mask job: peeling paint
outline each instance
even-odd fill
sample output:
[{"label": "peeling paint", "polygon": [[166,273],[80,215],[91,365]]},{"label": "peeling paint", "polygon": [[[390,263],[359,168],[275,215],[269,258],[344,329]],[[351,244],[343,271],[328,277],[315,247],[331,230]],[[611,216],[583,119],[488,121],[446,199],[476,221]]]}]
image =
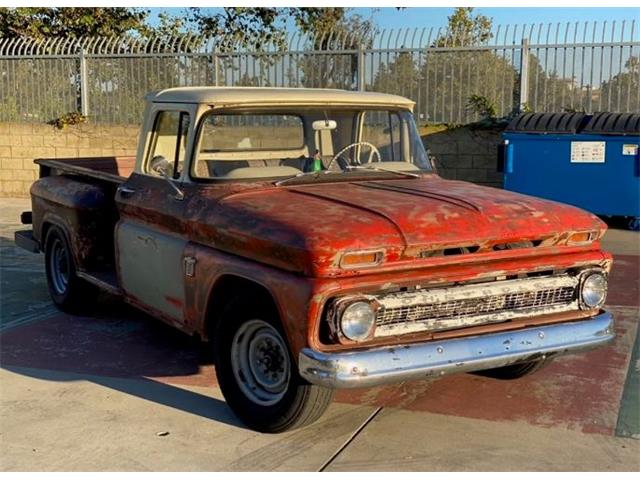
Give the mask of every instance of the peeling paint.
[{"label": "peeling paint", "polygon": [[[42,223],[53,218],[68,230],[79,270],[90,271],[104,267],[116,271],[119,252],[113,242],[113,233],[120,216],[127,216],[156,229],[188,240],[183,254],[195,258],[198,265],[196,277],[175,279],[184,285],[183,321],[177,327],[206,338],[209,308],[221,308],[221,303],[209,300],[216,282],[225,275],[235,275],[261,285],[273,296],[293,352],[307,346],[321,350],[366,348],[371,345],[394,345],[410,339],[415,343],[435,338],[431,333],[400,329],[384,339],[358,344],[335,344],[319,335],[327,301],[343,295],[364,295],[374,297],[385,307],[435,300],[429,289],[453,284],[452,289],[439,293],[441,302],[474,297],[460,283],[518,277],[531,273],[600,266],[609,271],[612,257],[600,251],[600,243],[572,247],[565,242],[572,233],[597,230],[600,238],[606,226],[591,215],[576,208],[514,193],[441,178],[431,173],[414,179],[338,182],[278,187],[267,181],[208,182],[181,184],[185,200],[176,202],[174,192],[163,180],[135,173],[125,179],[126,161],[120,169],[116,158],[114,173],[91,169],[92,163],[41,161],[42,177],[32,188],[34,236],[42,243]],[[381,266],[342,270],[337,260],[343,252],[384,248],[385,256]],[[115,194],[121,183],[137,190],[136,199],[125,202]],[[545,322],[551,322],[554,315],[562,312],[544,307],[535,313]],[[535,247],[495,250],[497,244],[523,244],[529,242]],[[497,284],[481,291],[482,295],[498,291]],[[156,313],[158,306],[140,305],[135,305]],[[435,249],[444,253],[437,256],[422,255]],[[457,255],[445,255],[446,249],[461,250]],[[531,285],[537,285],[543,280],[533,279]],[[410,288],[426,291],[407,293]]]}]

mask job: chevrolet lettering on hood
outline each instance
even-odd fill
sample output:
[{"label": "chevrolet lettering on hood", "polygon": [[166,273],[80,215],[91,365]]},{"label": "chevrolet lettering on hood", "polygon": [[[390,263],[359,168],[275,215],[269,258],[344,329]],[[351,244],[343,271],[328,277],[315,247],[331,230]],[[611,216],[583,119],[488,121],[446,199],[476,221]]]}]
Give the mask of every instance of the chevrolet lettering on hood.
[{"label": "chevrolet lettering on hood", "polygon": [[411,100],[392,95],[335,90],[191,87],[149,93],[137,157],[39,160],[41,175],[31,190],[33,210],[22,217],[33,229],[16,233],[17,244],[31,251],[44,253],[48,285],[53,302],[64,311],[84,311],[99,290],[108,291],[134,306],[208,342],[214,354],[218,382],[228,404],[245,423],[258,431],[279,432],[307,425],[320,417],[331,401],[335,389],[373,386],[466,371],[508,380],[533,373],[558,356],[601,346],[613,340],[613,318],[603,309],[612,257],[599,246],[606,227],[596,216],[565,204],[439,177],[414,124]]}]

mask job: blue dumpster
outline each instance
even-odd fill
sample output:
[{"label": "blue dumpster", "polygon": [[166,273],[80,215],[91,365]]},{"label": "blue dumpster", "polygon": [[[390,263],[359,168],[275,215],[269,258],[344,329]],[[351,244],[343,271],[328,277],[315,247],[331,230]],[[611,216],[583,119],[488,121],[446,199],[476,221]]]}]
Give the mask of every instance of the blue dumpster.
[{"label": "blue dumpster", "polygon": [[571,204],[601,216],[622,216],[629,217],[631,228],[638,229],[640,223],[640,114],[600,113],[589,115],[582,113],[527,113],[515,118],[503,133],[504,147],[504,188],[510,190]]}]

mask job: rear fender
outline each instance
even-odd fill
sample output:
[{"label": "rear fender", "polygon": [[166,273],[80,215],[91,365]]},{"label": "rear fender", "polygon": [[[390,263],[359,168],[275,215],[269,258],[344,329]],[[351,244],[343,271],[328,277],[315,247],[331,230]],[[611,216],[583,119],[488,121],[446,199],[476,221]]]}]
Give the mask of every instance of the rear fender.
[{"label": "rear fender", "polygon": [[68,236],[75,260],[80,270],[93,270],[99,264],[110,261],[113,256],[113,227],[117,218],[114,202],[109,187],[80,181],[62,176],[43,178],[34,183],[31,189],[33,212],[33,226],[34,236],[42,245],[45,239],[47,225],[56,225],[62,228]]}]

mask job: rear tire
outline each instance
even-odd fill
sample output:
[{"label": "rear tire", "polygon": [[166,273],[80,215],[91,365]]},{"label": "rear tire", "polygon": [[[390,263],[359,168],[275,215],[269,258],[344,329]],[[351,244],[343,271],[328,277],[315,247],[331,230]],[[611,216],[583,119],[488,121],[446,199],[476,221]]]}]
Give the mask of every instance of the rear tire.
[{"label": "rear tire", "polygon": [[291,354],[277,314],[267,305],[243,305],[237,298],[225,310],[214,335],[216,373],[220,387],[227,403],[240,420],[252,429],[267,433],[278,433],[303,427],[316,421],[325,411],[332,401],[334,390],[310,384],[299,376],[294,359]]},{"label": "rear tire", "polygon": [[549,364],[554,359],[547,357],[538,360],[491,369],[474,372],[472,373],[482,376],[503,380],[512,380],[524,377],[535,373]]},{"label": "rear tire", "polygon": [[45,240],[45,265],[48,288],[51,297],[55,305],[63,311],[69,313],[78,313],[86,309],[88,305],[94,301],[97,295],[97,288],[81,279],[77,276],[75,263],[69,243],[65,234],[62,229],[56,226],[51,226],[47,232]]}]

